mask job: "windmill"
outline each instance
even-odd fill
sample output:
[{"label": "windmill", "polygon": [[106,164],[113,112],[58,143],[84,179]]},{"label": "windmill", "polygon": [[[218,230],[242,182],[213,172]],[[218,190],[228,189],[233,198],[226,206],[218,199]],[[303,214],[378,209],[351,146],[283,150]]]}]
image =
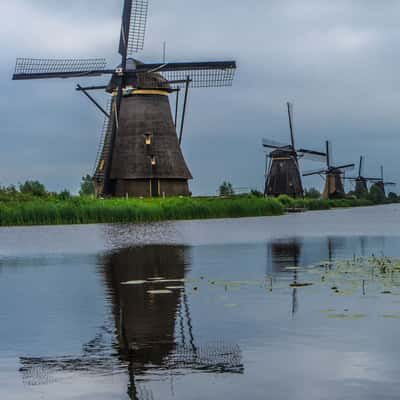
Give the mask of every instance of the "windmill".
[{"label": "windmill", "polygon": [[272,140],[264,138],[262,142],[263,147],[270,150],[267,154],[265,193],[266,196],[278,196],[284,194],[294,197],[303,197],[304,193],[301,178],[299,163],[299,159],[304,158],[320,161],[324,160],[326,156],[325,153],[303,149],[296,149],[294,136],[293,111],[293,104],[288,102],[287,107],[290,131],[290,144],[285,144]]},{"label": "windmill", "polygon": [[376,182],[380,180],[379,178],[368,178],[364,176],[364,168],[365,160],[364,156],[360,156],[359,166],[358,171],[358,176],[356,177],[345,177],[344,179],[352,181],[356,182],[355,183],[355,192],[357,197],[362,197],[368,194],[368,182]]},{"label": "windmill", "polygon": [[384,176],[384,169],[383,164],[380,168],[380,172],[381,176],[379,179],[375,179],[375,183],[372,185],[371,189],[373,188],[377,188],[383,195],[385,198],[386,194],[386,187],[391,186],[395,186],[396,184],[397,183],[385,181]]},{"label": "windmill", "polygon": [[[185,118],[189,88],[232,86],[236,65],[234,61],[154,63],[144,63],[132,58],[133,53],[143,49],[148,13],[148,0],[124,0],[119,51],[121,62],[115,69],[107,69],[105,59],[17,59],[13,80],[94,77],[105,75],[112,77],[107,85],[83,87],[78,85],[77,90],[85,94],[106,117],[104,133],[94,174],[94,179],[98,194],[106,196],[157,196],[190,195],[188,182],[192,177],[181,151],[181,144]],[[89,92],[93,90],[104,90],[111,96],[110,107],[106,111]],[[178,113],[179,93],[182,88],[185,94],[181,120],[178,127]],[[173,119],[169,99],[170,93],[176,93],[175,121]]]},{"label": "windmill", "polygon": [[345,193],[342,179],[342,175],[347,171],[354,169],[355,165],[354,163],[337,166],[333,166],[332,150],[330,142],[326,140],[326,169],[319,170],[307,172],[303,174],[303,176],[320,175],[326,175],[323,197],[327,199],[336,198],[341,198],[345,197]]}]

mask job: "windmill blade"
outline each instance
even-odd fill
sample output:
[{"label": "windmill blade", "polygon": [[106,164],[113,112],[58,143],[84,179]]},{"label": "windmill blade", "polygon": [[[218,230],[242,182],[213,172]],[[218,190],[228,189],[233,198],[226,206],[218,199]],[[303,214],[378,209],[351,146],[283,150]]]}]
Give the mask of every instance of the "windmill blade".
[{"label": "windmill blade", "polygon": [[148,0],[125,0],[124,2],[122,20],[121,33],[119,49],[119,53],[126,58],[138,51],[143,50],[147,22],[148,10]]},{"label": "windmill blade", "polygon": [[17,58],[13,80],[47,79],[50,78],[73,78],[91,76],[98,76],[104,74],[111,74],[115,72],[114,70],[106,70],[106,60],[102,58],[90,59],[41,59]]},{"label": "windmill blade", "polygon": [[326,174],[327,171],[325,169],[321,169],[319,170],[314,170],[308,171],[303,173],[302,176],[307,177],[305,176],[319,175]]},{"label": "windmill blade", "polygon": [[330,141],[326,141],[326,152],[327,158],[326,156],[327,167],[330,168],[333,162],[332,153],[332,146]]},{"label": "windmill blade", "polygon": [[110,144],[112,131],[112,122],[109,118],[113,116],[112,110],[113,104],[113,99],[110,97],[109,101],[106,108],[110,117],[105,117],[102,130],[99,144],[95,162],[93,172],[93,178],[98,182],[102,183],[104,180],[104,169],[106,164],[109,157]]},{"label": "windmill blade", "polygon": [[[177,63],[155,64],[138,64],[136,71],[138,73],[144,72],[151,73],[160,73],[163,77],[169,81],[177,81],[186,82],[188,77],[190,80],[190,86],[194,88],[217,87],[232,86],[233,81],[236,68],[237,68],[235,61],[218,61],[214,62],[189,62]],[[180,87],[183,85],[177,82],[176,86]]]},{"label": "windmill blade", "polygon": [[360,156],[359,171],[358,176],[361,177],[363,176],[364,164],[364,156]]},{"label": "windmill blade", "polygon": [[291,146],[268,138],[263,138],[262,143],[263,147],[271,148],[273,149],[286,148]]},{"label": "windmill blade", "polygon": [[347,164],[335,167],[332,167],[336,170],[341,170],[343,172],[347,171],[351,171],[354,170],[355,166],[354,162],[353,164]]},{"label": "windmill blade", "polygon": [[382,179],[380,178],[369,178],[363,177],[363,179],[364,179],[371,182],[382,182]]},{"label": "windmill blade", "polygon": [[324,162],[326,161],[326,153],[304,149],[298,149],[297,152],[301,158],[313,161]]},{"label": "windmill blade", "polygon": [[287,102],[287,104],[289,123],[290,130],[291,142],[292,148],[295,149],[294,133],[293,116],[293,104],[289,102]]}]

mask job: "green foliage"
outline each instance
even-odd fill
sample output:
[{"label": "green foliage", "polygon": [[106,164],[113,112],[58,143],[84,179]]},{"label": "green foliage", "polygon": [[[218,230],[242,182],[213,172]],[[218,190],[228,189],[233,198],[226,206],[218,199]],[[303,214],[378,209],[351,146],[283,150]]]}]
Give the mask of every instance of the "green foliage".
[{"label": "green foliage", "polygon": [[254,189],[252,189],[250,193],[252,196],[257,197],[264,197],[264,194],[258,190]]},{"label": "green foliage", "polygon": [[321,194],[316,188],[312,187],[313,188],[307,189],[305,191],[305,196],[306,198],[315,199],[319,199],[321,198]]},{"label": "green foliage", "polygon": [[387,197],[388,201],[391,203],[396,203],[400,201],[400,200],[399,196],[395,193],[394,192],[390,192]]},{"label": "green foliage", "polygon": [[[14,187],[0,188],[0,226],[25,225],[70,224],[95,223],[135,223],[170,220],[247,217],[281,215],[289,208],[295,208],[307,210],[326,210],[334,208],[368,206],[375,204],[372,200],[364,199],[350,198],[333,200],[304,198],[294,198],[284,195],[274,198],[258,197],[252,193],[230,197],[183,198],[149,199],[108,199],[104,200],[86,196],[74,197],[66,190],[57,195],[48,194],[44,197],[37,197],[21,193]],[[394,195],[389,196],[394,200]]]},{"label": "green foliage", "polygon": [[229,197],[234,195],[235,194],[234,191],[232,184],[229,182],[224,181],[220,187],[219,188],[219,195],[222,197]]},{"label": "green foliage", "polygon": [[0,203],[0,226],[15,225],[75,224],[88,223],[122,223],[188,219],[225,218],[280,215],[284,213],[284,208],[278,200],[252,197],[246,197],[225,199],[215,198],[178,198],[156,199],[112,199],[104,200],[85,197],[76,197],[69,200],[35,200],[27,202]]},{"label": "green foliage", "polygon": [[70,200],[72,197],[71,193],[66,189],[65,189],[60,193],[58,194],[58,198],[63,201]]},{"label": "green foliage", "polygon": [[82,179],[79,192],[80,196],[91,196],[95,195],[95,188],[92,177],[88,174],[86,176],[82,177]]},{"label": "green foliage", "polygon": [[35,197],[44,197],[48,194],[44,185],[38,181],[34,181],[28,180],[22,184],[19,185],[19,189],[20,193],[27,195],[31,195]]}]

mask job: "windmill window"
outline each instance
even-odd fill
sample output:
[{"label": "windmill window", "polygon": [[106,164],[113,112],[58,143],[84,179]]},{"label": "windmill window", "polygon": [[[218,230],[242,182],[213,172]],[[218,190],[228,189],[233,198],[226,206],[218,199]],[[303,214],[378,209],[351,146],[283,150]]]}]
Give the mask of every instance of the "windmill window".
[{"label": "windmill window", "polygon": [[157,165],[157,161],[155,156],[151,156],[150,158],[151,164],[151,166],[155,166]]},{"label": "windmill window", "polygon": [[152,141],[152,139],[153,135],[150,133],[146,133],[145,136],[145,143],[147,146],[151,145]]}]

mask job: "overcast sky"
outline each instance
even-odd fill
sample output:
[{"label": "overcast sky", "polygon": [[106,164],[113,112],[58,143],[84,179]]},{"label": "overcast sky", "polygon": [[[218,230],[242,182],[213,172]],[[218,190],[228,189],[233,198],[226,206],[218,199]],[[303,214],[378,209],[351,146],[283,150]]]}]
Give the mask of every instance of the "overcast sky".
[{"label": "overcast sky", "polygon": [[[137,57],[148,62],[162,60],[162,42],[167,40],[167,61],[238,60],[238,71],[232,88],[192,89],[183,145],[185,156],[194,178],[190,185],[195,194],[212,194],[223,180],[230,180],[235,187],[263,188],[265,161],[260,139],[264,136],[283,141],[290,139],[285,104],[289,100],[294,103],[296,136],[298,146],[323,149],[325,139],[332,140],[335,162],[356,162],[361,154],[366,156],[366,175],[378,175],[381,162],[385,165],[387,179],[397,180],[400,121],[399,107],[400,33],[400,2],[396,0],[201,0],[150,0],[149,19],[144,51]],[[16,57],[106,57],[110,66],[116,65],[122,0],[14,0],[0,3],[2,56],[0,60],[0,119],[1,125],[0,170],[0,184],[16,183],[28,179],[40,179],[52,190],[69,189],[76,192],[82,175],[92,172],[103,122],[101,114],[80,94],[74,91],[76,83],[102,84],[105,78],[86,80],[11,81]],[[305,178],[305,185],[323,187],[320,178]],[[319,168],[320,164],[303,164],[303,169]],[[99,100],[105,105],[107,98],[100,94]]]}]

